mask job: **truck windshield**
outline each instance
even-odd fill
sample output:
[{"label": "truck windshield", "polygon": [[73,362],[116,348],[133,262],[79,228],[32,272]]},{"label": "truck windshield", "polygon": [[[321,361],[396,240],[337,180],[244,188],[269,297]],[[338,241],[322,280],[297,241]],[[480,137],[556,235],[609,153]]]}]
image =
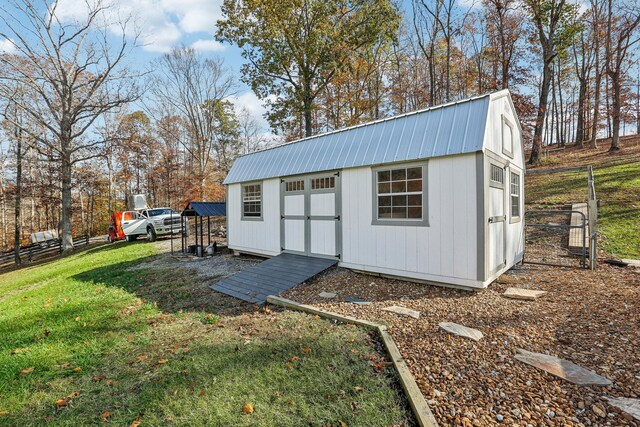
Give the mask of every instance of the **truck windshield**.
[{"label": "truck windshield", "polygon": [[177,215],[177,212],[176,212],[171,209],[154,209],[148,211],[148,216],[151,217],[162,215],[168,215],[172,214]]}]

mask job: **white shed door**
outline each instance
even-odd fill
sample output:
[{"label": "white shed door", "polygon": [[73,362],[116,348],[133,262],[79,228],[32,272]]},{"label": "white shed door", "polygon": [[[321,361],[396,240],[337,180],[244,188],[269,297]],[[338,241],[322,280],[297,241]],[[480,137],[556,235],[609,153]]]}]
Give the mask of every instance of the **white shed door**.
[{"label": "white shed door", "polygon": [[493,164],[490,164],[489,208],[489,252],[488,256],[489,260],[489,272],[493,273],[504,267],[506,263],[505,242],[505,229],[506,225],[505,206],[504,167]]},{"label": "white shed door", "polygon": [[338,195],[339,173],[316,175],[282,179],[282,234],[281,238],[283,251],[312,256],[331,257],[339,257],[339,245],[338,241],[340,216]]}]

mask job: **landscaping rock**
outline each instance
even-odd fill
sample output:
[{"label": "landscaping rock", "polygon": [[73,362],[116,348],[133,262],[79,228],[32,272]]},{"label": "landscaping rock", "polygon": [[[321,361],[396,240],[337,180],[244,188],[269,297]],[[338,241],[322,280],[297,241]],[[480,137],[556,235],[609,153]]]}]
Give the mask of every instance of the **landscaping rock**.
[{"label": "landscaping rock", "polygon": [[420,312],[414,310],[399,306],[391,306],[389,307],[383,308],[383,310],[395,313],[401,315],[409,316],[418,319],[420,315]]},{"label": "landscaping rock", "polygon": [[474,340],[475,341],[479,341],[483,336],[482,332],[476,329],[470,328],[465,326],[450,322],[440,322],[439,327],[449,333]]},{"label": "landscaping rock", "polygon": [[343,301],[348,302],[360,305],[371,305],[372,303],[373,302],[369,301],[363,299],[351,297],[345,297]]},{"label": "landscaping rock", "polygon": [[616,407],[635,418],[635,419],[640,420],[640,399],[610,397],[606,397],[606,399],[611,405]]},{"label": "landscaping rock", "polygon": [[516,359],[522,362],[543,370],[553,375],[557,376],[577,385],[601,385],[605,386],[613,384],[611,381],[593,372],[579,366],[567,360],[544,354],[531,352],[521,349],[517,349],[518,354],[514,355]]},{"label": "landscaping rock", "polygon": [[320,291],[319,296],[322,298],[327,298],[325,299],[335,298],[337,294],[334,292],[323,292],[325,291],[321,292]]},{"label": "landscaping rock", "polygon": [[503,296],[509,298],[527,300],[534,300],[538,298],[546,293],[546,291],[535,290],[525,289],[510,287],[504,292]]},{"label": "landscaping rock", "polygon": [[640,268],[640,260],[632,259],[622,259],[622,262],[626,263],[628,266]]}]

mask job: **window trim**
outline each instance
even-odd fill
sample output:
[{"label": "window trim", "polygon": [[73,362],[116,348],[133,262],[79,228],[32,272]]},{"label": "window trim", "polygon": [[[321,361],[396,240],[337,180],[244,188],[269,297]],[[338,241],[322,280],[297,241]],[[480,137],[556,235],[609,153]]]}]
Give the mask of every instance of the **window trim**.
[{"label": "window trim", "polygon": [[[429,203],[428,194],[428,187],[429,183],[428,174],[428,161],[421,162],[401,163],[387,164],[371,168],[372,178],[372,225],[410,226],[418,226],[429,227],[428,205]],[[422,219],[407,219],[409,218],[394,219],[390,218],[386,219],[378,219],[378,171],[412,168],[413,167],[422,167]]]},{"label": "window trim", "polygon": [[[241,220],[246,221],[263,221],[264,213],[264,205],[263,201],[264,187],[264,181],[253,181],[251,182],[245,182],[241,184],[240,194]],[[260,216],[245,216],[244,205],[244,188],[247,186],[256,185],[256,184],[260,185]]]},{"label": "window trim", "polygon": [[[512,159],[514,159],[515,143],[514,125],[503,113],[501,123],[501,147],[502,153]],[[511,150],[508,150],[505,145],[505,125],[509,127],[511,131]]]},{"label": "window trim", "polygon": [[[303,177],[297,177],[295,178],[283,178],[282,181],[283,185],[284,183],[283,190],[283,191],[285,195],[289,195],[304,194],[305,192],[305,187],[307,186],[306,181]],[[286,185],[290,182],[302,182],[303,189],[301,190],[286,191]]]},{"label": "window trim", "polygon": [[[523,186],[522,173],[516,169],[510,168],[509,169],[509,218],[510,216],[509,223],[516,223],[522,221],[522,212],[523,208],[522,199],[523,192],[522,190]],[[519,215],[514,217],[512,214],[512,198],[513,196],[511,192],[511,175],[518,175],[518,181],[519,185],[518,188],[518,195]]]},{"label": "window trim", "polygon": [[[495,188],[504,189],[506,188],[505,177],[507,174],[507,164],[499,164],[491,159],[489,162],[489,169],[488,173],[489,181],[489,186]],[[492,180],[491,170],[493,166],[502,170],[502,181],[501,183],[497,181]]]}]

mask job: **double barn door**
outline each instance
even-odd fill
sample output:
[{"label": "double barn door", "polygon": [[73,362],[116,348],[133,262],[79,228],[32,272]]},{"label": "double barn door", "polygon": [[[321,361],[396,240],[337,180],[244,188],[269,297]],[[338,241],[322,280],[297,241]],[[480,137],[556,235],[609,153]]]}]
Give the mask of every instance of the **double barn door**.
[{"label": "double barn door", "polygon": [[281,245],[283,252],[321,257],[340,258],[340,202],[339,198],[340,178],[340,172],[286,178],[281,180]]}]

